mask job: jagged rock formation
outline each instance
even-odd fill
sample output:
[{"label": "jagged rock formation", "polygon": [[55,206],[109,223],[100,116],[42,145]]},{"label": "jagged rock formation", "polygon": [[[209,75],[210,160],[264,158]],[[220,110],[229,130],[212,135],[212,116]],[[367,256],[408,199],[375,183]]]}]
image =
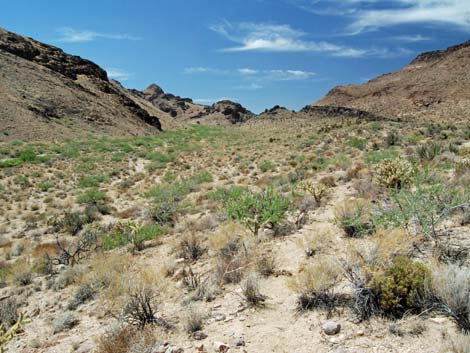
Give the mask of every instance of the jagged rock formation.
[{"label": "jagged rock formation", "polygon": [[167,113],[174,118],[194,114],[194,107],[196,106],[190,98],[183,98],[169,93],[165,93],[162,88],[155,84],[151,84],[149,87],[142,91],[139,91],[134,89],[130,90],[133,94],[146,100],[152,103],[154,106]]},{"label": "jagged rock formation", "polygon": [[362,85],[351,85],[335,87],[321,100],[313,104],[313,106],[339,106],[353,108],[379,115],[409,119],[444,121],[450,119],[456,122],[469,122],[470,115],[470,42],[464,43],[444,50],[422,53],[407,66],[398,71],[378,77]]},{"label": "jagged rock formation", "polygon": [[90,61],[65,53],[60,49],[8,31],[0,28],[0,140],[23,139],[27,140],[62,139],[68,137],[82,137],[106,135],[133,135],[157,133],[162,127],[158,117],[163,113],[156,109],[149,109],[137,101],[121,86],[107,77],[106,71]]},{"label": "jagged rock formation", "polygon": [[255,114],[245,108],[241,104],[227,100],[223,100],[216,103],[211,106],[207,106],[196,116],[192,118],[195,121],[201,123],[205,123],[222,124],[226,123],[235,124],[243,123],[256,116]]}]

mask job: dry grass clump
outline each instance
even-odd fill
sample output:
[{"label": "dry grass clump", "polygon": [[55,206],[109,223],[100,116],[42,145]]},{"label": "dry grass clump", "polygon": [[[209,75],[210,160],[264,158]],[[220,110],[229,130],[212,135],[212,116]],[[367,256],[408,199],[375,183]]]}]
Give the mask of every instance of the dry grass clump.
[{"label": "dry grass clump", "polygon": [[319,229],[317,228],[318,232],[312,232],[306,233],[300,238],[296,240],[297,244],[305,253],[306,257],[311,257],[319,254],[327,250],[332,245],[333,241],[333,233],[329,228]]},{"label": "dry grass clump", "polygon": [[441,348],[440,353],[470,353],[470,335],[458,334],[452,337],[449,335],[445,335],[444,339],[444,343],[443,343]]},{"label": "dry grass clump", "polygon": [[267,297],[261,293],[260,288],[260,281],[258,276],[254,273],[250,273],[247,277],[243,282],[241,286],[243,296],[245,300],[250,306],[255,307],[259,307],[264,306]]},{"label": "dry grass clump", "polygon": [[461,331],[467,334],[470,333],[470,268],[466,267],[460,267],[456,265],[449,265],[435,270],[433,274],[430,289],[430,295],[441,311],[453,319]]},{"label": "dry grass clump", "polygon": [[366,235],[370,235],[374,230],[374,225],[371,219],[368,205],[366,201],[361,199],[357,199],[355,200],[349,200],[340,204],[335,207],[335,222],[345,233],[346,237],[357,238],[362,237]]},{"label": "dry grass clump", "polygon": [[125,325],[123,326],[117,326],[112,328],[97,340],[97,344],[96,353],[140,353],[145,353],[152,352],[158,342],[154,332],[150,329],[140,330],[132,326]]},{"label": "dry grass clump", "polygon": [[321,257],[313,264],[309,264],[303,268],[301,272],[290,280],[289,284],[292,290],[298,294],[297,305],[299,310],[308,310],[317,309],[326,310],[329,314],[338,306],[346,304],[344,296],[335,292],[334,287],[340,282],[342,271],[339,263],[330,257]]},{"label": "dry grass clump", "polygon": [[223,284],[234,283],[239,283],[243,278],[245,273],[250,267],[252,265],[250,253],[246,242],[240,239],[234,239],[228,243],[218,252],[215,273],[215,277],[218,282]]},{"label": "dry grass clump", "polygon": [[184,322],[184,328],[186,332],[190,334],[202,330],[204,326],[204,322],[207,316],[207,314],[199,307],[195,305],[190,305],[185,309]]},{"label": "dry grass clump", "polygon": [[203,242],[202,235],[192,232],[181,237],[183,238],[180,239],[176,249],[179,256],[187,260],[191,261],[195,261],[199,259],[205,252],[206,248]]}]

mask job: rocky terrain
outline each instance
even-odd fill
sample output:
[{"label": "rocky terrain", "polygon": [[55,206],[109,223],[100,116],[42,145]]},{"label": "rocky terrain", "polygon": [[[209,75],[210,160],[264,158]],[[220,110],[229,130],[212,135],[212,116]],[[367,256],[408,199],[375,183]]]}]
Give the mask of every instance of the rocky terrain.
[{"label": "rocky terrain", "polygon": [[[349,103],[330,93],[328,105],[311,105],[296,113],[278,105],[257,116],[237,103],[223,100],[209,107],[166,93],[154,83],[143,91],[127,90],[93,63],[64,53],[58,49],[0,30],[0,112],[2,135],[0,142],[0,351],[19,353],[179,353],[183,352],[368,353],[469,353],[470,340],[470,129],[467,116],[449,115],[435,122],[444,101],[428,105],[429,121],[422,107],[404,106],[398,111],[373,109],[374,105]],[[453,49],[420,55],[411,67],[395,74],[394,88],[411,81],[417,66],[455,64],[467,44]],[[465,97],[463,81],[455,82],[454,98]],[[406,93],[389,89],[388,93],[406,101]],[[441,97],[452,89],[448,80]]]},{"label": "rocky terrain", "polygon": [[421,54],[407,66],[398,71],[381,76],[361,85],[351,85],[335,87],[321,100],[313,104],[313,106],[340,106],[363,110],[375,114],[412,120],[429,121],[441,121],[450,119],[461,122],[468,121],[468,113],[470,105],[470,78],[468,70],[470,63],[470,41],[462,44],[450,47],[446,50],[435,51]]}]

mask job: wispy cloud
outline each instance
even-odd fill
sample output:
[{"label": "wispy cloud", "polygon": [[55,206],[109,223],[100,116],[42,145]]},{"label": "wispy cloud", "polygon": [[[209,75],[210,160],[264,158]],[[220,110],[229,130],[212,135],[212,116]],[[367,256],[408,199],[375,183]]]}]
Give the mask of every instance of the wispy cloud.
[{"label": "wispy cloud", "polygon": [[236,88],[242,90],[259,90],[263,88],[264,88],[264,86],[258,83],[252,82],[252,83],[244,85],[237,86]]},{"label": "wispy cloud", "polygon": [[261,70],[249,68],[240,68],[231,70],[207,67],[192,67],[184,69],[184,73],[189,74],[223,74],[229,76],[240,76],[246,79],[262,81],[279,81],[302,80],[308,79],[314,76],[314,72],[300,70],[288,69],[284,70],[280,69],[267,69]]},{"label": "wispy cloud", "polygon": [[222,49],[224,52],[246,52],[250,51],[269,52],[315,52],[337,57],[353,58],[369,56],[374,56],[383,57],[382,53],[382,49],[371,48],[367,49],[354,48],[349,46],[332,43],[325,41],[311,41],[306,39],[307,34],[288,25],[277,25],[261,23],[239,23],[235,24],[225,21],[221,23],[210,27],[210,29],[239,45]]},{"label": "wispy cloud", "polygon": [[114,79],[120,81],[125,81],[132,77],[134,75],[121,69],[115,68],[108,68],[106,69],[105,69],[109,78]]},{"label": "wispy cloud", "polygon": [[429,41],[432,39],[431,37],[423,36],[419,34],[415,34],[417,35],[406,35],[396,36],[390,37],[390,39],[396,41],[404,43],[414,43],[418,42]]},{"label": "wispy cloud", "polygon": [[[390,0],[386,1],[372,0],[285,0],[307,11],[320,15],[324,14],[345,16],[351,18],[351,22],[347,29],[349,34],[355,34],[387,27],[408,24],[436,24],[449,25],[466,31],[470,31],[470,1],[466,0]],[[376,6],[380,3],[380,7]]]},{"label": "wispy cloud", "polygon": [[74,30],[76,29],[65,27],[67,28],[61,28],[57,30],[62,36],[57,41],[70,43],[89,42],[99,39],[124,40],[140,40],[140,37],[133,36],[126,34],[119,34],[103,33],[87,30]]},{"label": "wispy cloud", "polygon": [[306,33],[295,29],[288,25],[277,25],[261,23],[243,23],[233,24],[227,21],[223,21],[225,22],[209,27],[214,31],[224,36],[231,41],[239,45],[223,49],[223,51],[230,52],[256,51],[273,52],[315,52],[328,53],[336,56],[355,57],[366,55],[366,51],[323,41],[317,42],[305,40]]}]

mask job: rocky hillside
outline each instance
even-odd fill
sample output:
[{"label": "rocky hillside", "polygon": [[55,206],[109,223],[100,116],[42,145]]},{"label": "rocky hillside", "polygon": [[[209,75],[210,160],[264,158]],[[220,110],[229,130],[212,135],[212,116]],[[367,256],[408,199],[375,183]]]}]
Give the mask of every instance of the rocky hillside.
[{"label": "rocky hillside", "polygon": [[364,110],[374,114],[405,118],[441,121],[448,119],[464,122],[469,120],[470,102],[470,41],[456,46],[451,47],[446,50],[434,51],[421,54],[407,66],[398,71],[381,76],[361,85],[355,85],[339,86],[331,90],[326,97],[312,105],[317,106],[340,106]]},{"label": "rocky hillside", "polygon": [[157,109],[148,107],[137,100],[117,83],[108,79],[106,71],[90,61],[64,53],[61,49],[0,29],[0,140],[22,139],[27,140],[61,139],[68,137],[81,137],[107,135],[131,135],[152,134],[161,130],[160,116],[166,119],[165,114]]}]

